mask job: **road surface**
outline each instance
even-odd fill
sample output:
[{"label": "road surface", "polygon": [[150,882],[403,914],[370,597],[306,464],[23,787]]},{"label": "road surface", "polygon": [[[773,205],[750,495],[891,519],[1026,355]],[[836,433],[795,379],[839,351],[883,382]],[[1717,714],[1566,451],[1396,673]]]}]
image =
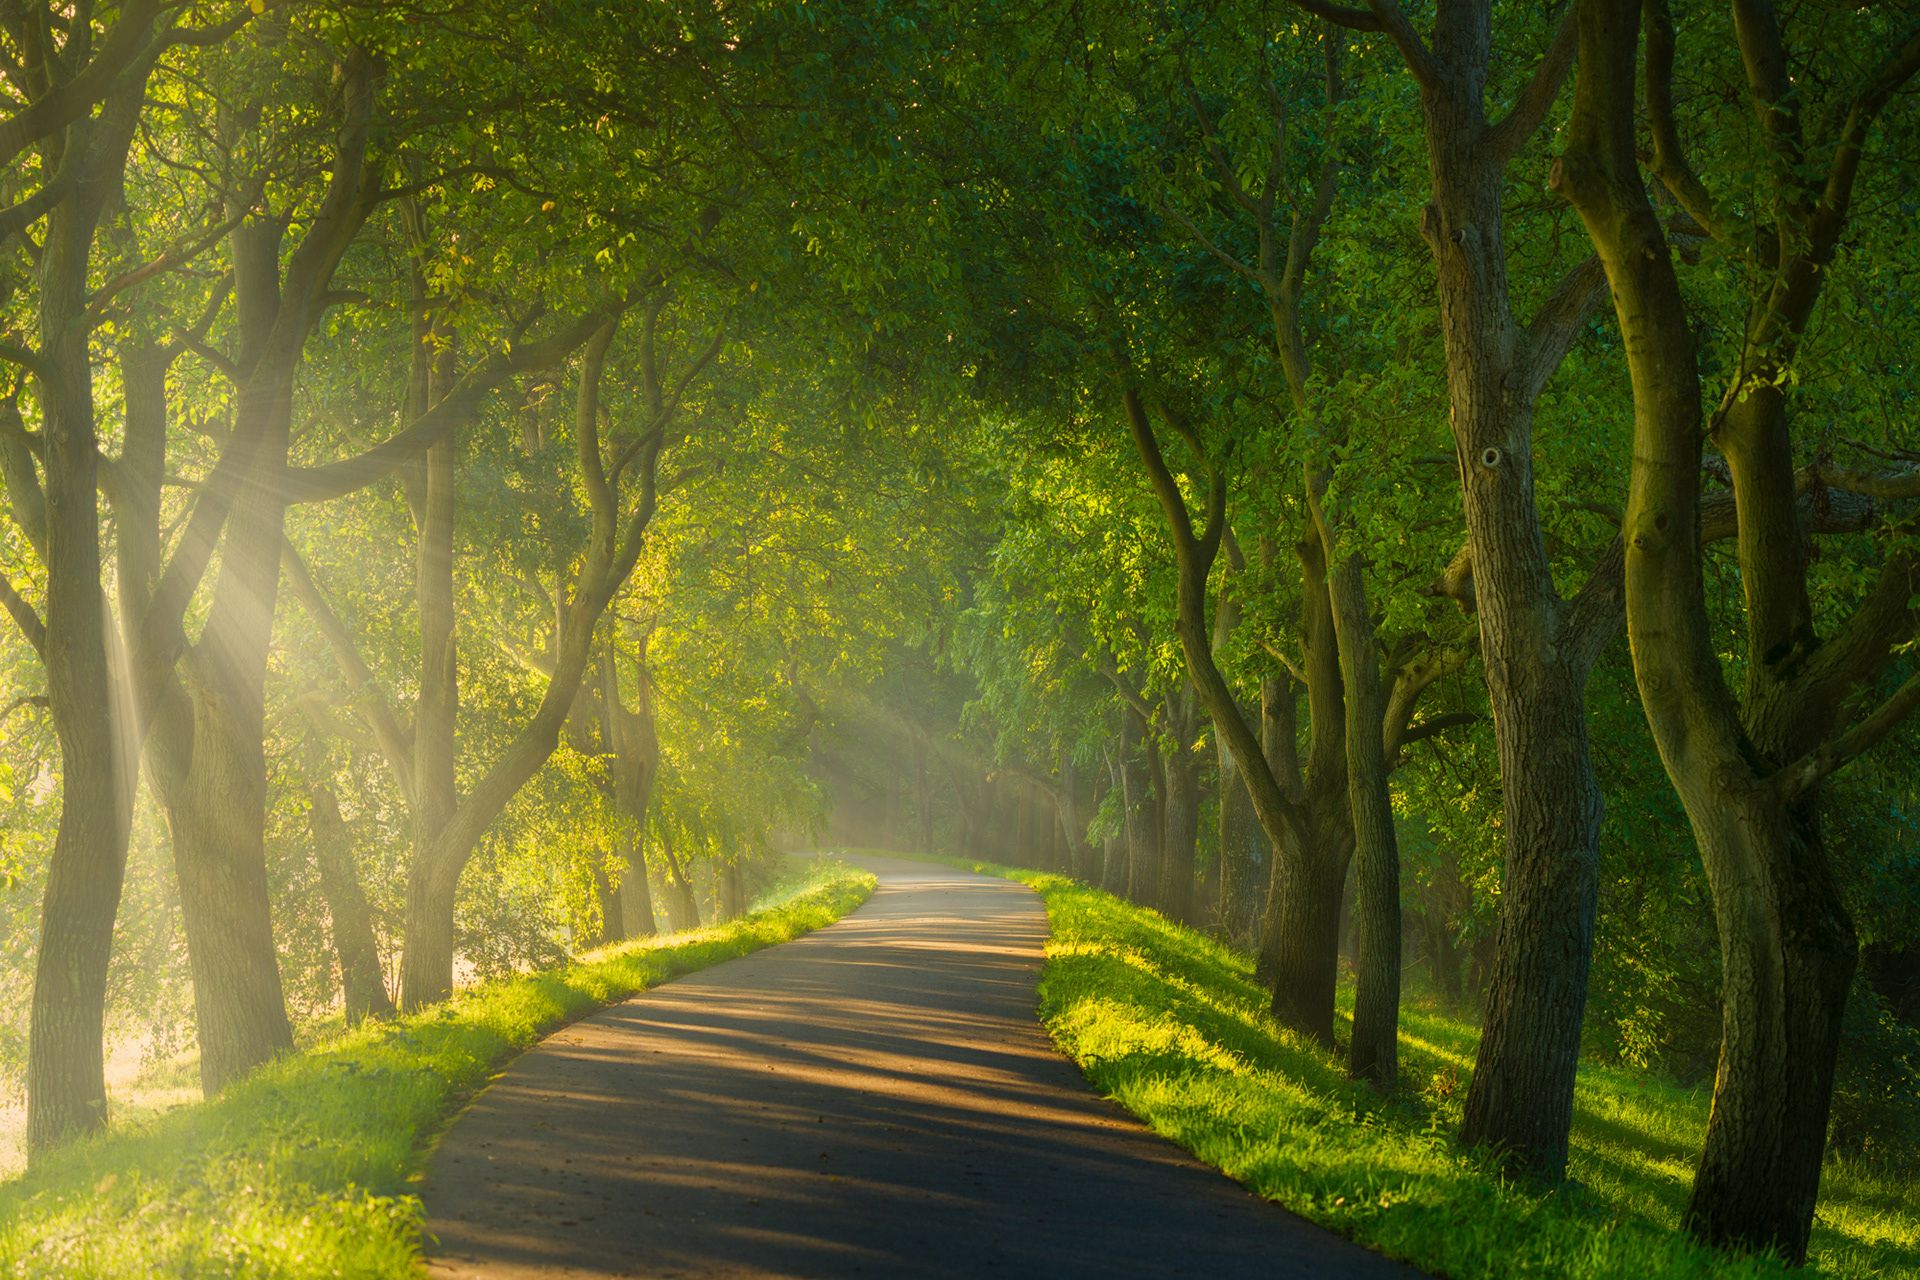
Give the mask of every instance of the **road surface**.
[{"label": "road surface", "polygon": [[681,978],[562,1030],[517,1060],[453,1126],[434,1157],[425,1189],[431,1274],[444,1280],[604,1280],[608,1277],[1006,1276],[1011,1277],[1341,1277],[1404,1280],[1419,1276],[1257,1198],[1148,1131],[1092,1092],[1077,1069],[1053,1049],[1035,1019],[1036,983],[1047,928],[1043,906],[1025,886],[921,863],[863,857],[881,886],[859,912],[810,936]]}]

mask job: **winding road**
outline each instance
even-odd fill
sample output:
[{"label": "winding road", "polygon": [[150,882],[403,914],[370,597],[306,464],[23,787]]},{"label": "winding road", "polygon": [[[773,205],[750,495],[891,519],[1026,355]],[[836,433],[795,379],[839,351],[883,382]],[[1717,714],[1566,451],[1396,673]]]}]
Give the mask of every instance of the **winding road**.
[{"label": "winding road", "polygon": [[1032,891],[1011,882],[902,860],[855,858],[881,878],[873,899],[845,920],[802,939],[681,978],[566,1028],[517,1060],[455,1123],[435,1155],[424,1190],[432,1276],[505,1280],[606,1277],[1073,1276],[1338,1277],[1407,1280],[1418,1275],[1257,1198],[1153,1134],[1092,1093],[1078,1070],[1053,1049],[1035,1018],[1036,984],[1046,932],[1045,911]]}]

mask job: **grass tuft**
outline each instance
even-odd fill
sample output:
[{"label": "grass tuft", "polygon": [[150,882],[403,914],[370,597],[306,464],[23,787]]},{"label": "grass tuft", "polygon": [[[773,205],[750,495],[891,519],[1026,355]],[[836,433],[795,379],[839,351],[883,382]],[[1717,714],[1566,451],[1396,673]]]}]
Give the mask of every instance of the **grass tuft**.
[{"label": "grass tuft", "polygon": [[[1568,1185],[1545,1192],[1505,1180],[1491,1161],[1454,1143],[1477,1041],[1477,1027],[1432,1003],[1410,1000],[1401,1012],[1401,1085],[1386,1098],[1346,1078],[1341,1061],[1275,1024],[1249,958],[1151,911],[1063,877],[990,864],[938,859],[1027,883],[1043,896],[1052,926],[1040,988],[1040,1015],[1059,1048],[1081,1065],[1091,1082],[1159,1132],[1254,1190],[1343,1235],[1452,1280],[1563,1276],[1572,1280],[1733,1280],[1794,1274],[1774,1259],[1736,1256],[1701,1247],[1678,1230],[1707,1118],[1708,1097],[1634,1070],[1581,1064]],[[1824,1175],[1807,1276],[1856,1278],[1920,1276],[1920,1195],[1912,1181],[1887,1170],[1833,1160]],[[1350,1016],[1351,990],[1341,992],[1343,1017]]]},{"label": "grass tuft", "polygon": [[85,1280],[130,1277],[355,1277],[415,1277],[420,1265],[421,1205],[413,1187],[446,1123],[505,1061],[559,1026],[671,978],[784,941],[831,923],[864,902],[875,886],[874,876],[832,863],[818,865],[798,889],[732,923],[604,948],[558,970],[486,983],[422,1013],[362,1028],[263,1068],[216,1100],[179,1109],[77,1145],[0,1189],[0,1275]]}]

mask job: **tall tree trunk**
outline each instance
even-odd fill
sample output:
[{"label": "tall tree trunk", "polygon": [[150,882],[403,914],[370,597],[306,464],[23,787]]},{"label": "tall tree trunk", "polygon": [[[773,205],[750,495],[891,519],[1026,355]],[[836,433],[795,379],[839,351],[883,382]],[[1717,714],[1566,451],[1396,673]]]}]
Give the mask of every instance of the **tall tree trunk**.
[{"label": "tall tree trunk", "polygon": [[[41,254],[39,331],[49,376],[41,385],[44,420],[44,558],[48,575],[45,629],[40,639],[61,759],[61,810],[42,906],[29,1032],[27,1141],[30,1158],[105,1124],[104,1012],[113,927],[123,887],[129,835],[130,775],[117,734],[134,732],[121,715],[108,650],[108,625],[101,586],[97,474],[98,448],[86,319],[87,273],[98,201],[77,195],[53,210]],[[38,504],[36,488],[14,495],[16,514]]]},{"label": "tall tree trunk", "polygon": [[349,1027],[369,1018],[392,1018],[395,1009],[386,987],[369,908],[351,852],[350,838],[332,787],[322,781],[309,786],[309,827],[322,894],[327,904],[333,941],[341,972],[345,1015]]},{"label": "tall tree trunk", "polygon": [[1298,549],[1302,570],[1302,662],[1312,734],[1307,768],[1303,773],[1296,759],[1295,702],[1290,693],[1266,700],[1263,755],[1278,758],[1272,776],[1300,795],[1303,816],[1276,850],[1259,969],[1273,985],[1272,1012],[1281,1023],[1325,1045],[1332,1046],[1338,968],[1340,907],[1353,852],[1354,836],[1346,769],[1346,695],[1320,540],[1311,530]]},{"label": "tall tree trunk", "polygon": [[1491,41],[1489,7],[1475,4],[1443,16],[1433,37],[1447,83],[1424,92],[1432,194],[1422,229],[1435,257],[1453,428],[1473,572],[1473,590],[1500,766],[1505,860],[1495,967],[1464,1116],[1463,1141],[1496,1147],[1512,1167],[1555,1182],[1564,1174],[1593,936],[1602,799],[1592,764],[1584,707],[1589,657],[1561,624],[1569,616],[1555,590],[1534,497],[1532,415],[1551,341],[1528,341],[1512,315],[1502,211],[1508,153],[1484,116],[1483,95]]},{"label": "tall tree trunk", "polygon": [[271,928],[265,861],[265,689],[282,554],[294,382],[301,355],[335,268],[377,199],[378,177],[367,153],[375,68],[357,54],[347,60],[342,81],[342,121],[328,187],[294,250],[281,261],[286,220],[247,209],[230,236],[236,321],[234,436],[243,449],[240,478],[224,534],[219,574],[201,637],[182,664],[182,689],[167,695],[157,712],[156,729],[169,742],[165,759],[149,758],[172,835],[195,998],[203,1087],[210,1096],[293,1045]]},{"label": "tall tree trunk", "polygon": [[[1834,737],[1836,691],[1881,669],[1897,633],[1880,624],[1909,627],[1915,565],[1892,559],[1885,617],[1874,623],[1872,599],[1852,621],[1867,624],[1822,642],[1812,633],[1803,537],[1791,505],[1794,461],[1775,369],[1750,370],[1717,434],[1734,481],[1749,642],[1746,703],[1737,702],[1725,679],[1702,582],[1699,483],[1703,434],[1696,346],[1665,234],[1641,183],[1636,148],[1637,78],[1642,5],[1586,0],[1579,6],[1580,67],[1568,145],[1552,181],[1575,205],[1607,270],[1633,388],[1635,417],[1632,481],[1624,524],[1627,622],[1636,679],[1660,755],[1692,825],[1714,900],[1722,957],[1722,1041],[1705,1141],[1685,1219],[1691,1233],[1712,1244],[1777,1250],[1793,1264],[1805,1259],[1818,1191],[1844,1001],[1856,961],[1856,938],[1832,878],[1818,821],[1821,779],[1897,724],[1904,711],[1891,702],[1842,737]],[[1852,160],[1838,160],[1825,187],[1796,192],[1806,175],[1791,164],[1775,212],[1782,218],[1779,275],[1756,321],[1759,360],[1790,360],[1841,226],[1866,124],[1855,118]],[[1736,14],[1759,110],[1797,131],[1797,88],[1752,63],[1781,53],[1771,10]],[[1672,30],[1663,6],[1648,6],[1656,21],[1647,33],[1651,100],[1670,92]]]},{"label": "tall tree trunk", "polygon": [[1350,1074],[1384,1087],[1396,1080],[1402,929],[1399,888],[1399,857],[1390,798],[1383,732],[1387,700],[1382,684],[1372,620],[1368,612],[1360,556],[1356,553],[1343,556],[1330,573],[1329,591],[1345,690],[1348,793],[1357,859],[1356,909],[1359,919],[1358,974],[1349,1062]]}]

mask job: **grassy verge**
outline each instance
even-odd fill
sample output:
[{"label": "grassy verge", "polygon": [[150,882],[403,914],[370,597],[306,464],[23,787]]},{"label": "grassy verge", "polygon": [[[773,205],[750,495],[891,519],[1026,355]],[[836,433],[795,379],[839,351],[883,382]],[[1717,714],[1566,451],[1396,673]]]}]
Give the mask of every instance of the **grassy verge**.
[{"label": "grassy verge", "polygon": [[795,892],[727,925],[605,948],[564,968],[485,984],[423,1013],[350,1033],[263,1069],[214,1102],[184,1108],[74,1147],[42,1169],[0,1188],[0,1276],[72,1279],[102,1277],[411,1277],[419,1266],[420,1203],[412,1188],[446,1119],[507,1059],[562,1024],[669,978],[799,936],[837,919],[867,899],[873,876],[825,863]]},{"label": "grassy verge", "polygon": [[[1508,1182],[1485,1160],[1453,1143],[1477,1039],[1477,1028],[1435,1005],[1412,999],[1402,1013],[1402,1086],[1386,1099],[1346,1079],[1341,1060],[1279,1028],[1266,1013],[1266,993],[1253,983],[1251,959],[1147,910],[1062,877],[980,863],[962,865],[1029,883],[1044,898],[1052,925],[1041,989],[1041,1016],[1058,1046],[1081,1065],[1093,1084],[1166,1136],[1260,1193],[1331,1229],[1453,1280],[1528,1276],[1634,1280],[1655,1277],[1728,1279],[1791,1274],[1772,1260],[1731,1257],[1701,1248],[1677,1231],[1708,1112],[1705,1093],[1675,1088],[1643,1073],[1584,1063],[1578,1081],[1569,1186],[1547,1194]],[[1808,1274],[1851,1278],[1920,1276],[1920,1189],[1898,1173],[1831,1162],[1823,1182]]]}]

